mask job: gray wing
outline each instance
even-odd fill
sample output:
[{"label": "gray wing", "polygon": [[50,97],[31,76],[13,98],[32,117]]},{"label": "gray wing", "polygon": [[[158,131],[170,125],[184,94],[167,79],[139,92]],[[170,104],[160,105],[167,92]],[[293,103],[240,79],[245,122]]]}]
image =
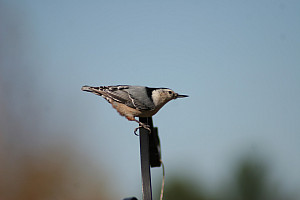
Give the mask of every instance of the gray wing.
[{"label": "gray wing", "polygon": [[151,110],[155,109],[155,106],[152,100],[151,94],[153,90],[147,87],[139,86],[129,86],[129,88],[125,90],[128,92],[129,97],[131,101],[127,104],[126,105],[130,107],[134,106],[133,107],[139,110]]},{"label": "gray wing", "polygon": [[139,110],[153,110],[155,107],[151,97],[151,92],[149,88],[141,86],[140,86],[139,86],[117,85],[119,86],[108,86],[92,87],[84,86],[84,91],[92,92],[93,93],[99,95],[103,97],[108,101],[113,100],[117,102],[122,103],[132,108]]}]

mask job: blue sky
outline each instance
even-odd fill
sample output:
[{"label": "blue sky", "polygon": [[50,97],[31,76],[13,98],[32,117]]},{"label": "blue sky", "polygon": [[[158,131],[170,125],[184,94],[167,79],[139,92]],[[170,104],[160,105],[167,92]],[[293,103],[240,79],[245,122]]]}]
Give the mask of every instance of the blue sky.
[{"label": "blue sky", "polygon": [[[233,161],[246,154],[256,154],[267,160],[271,165],[273,179],[282,183],[284,188],[294,192],[300,189],[300,105],[300,3],[296,1],[157,1],[150,2],[128,1],[19,1],[3,1],[3,5],[7,7],[15,21],[20,20],[19,27],[22,32],[21,37],[25,46],[22,61],[33,72],[37,105],[47,111],[41,119],[40,126],[45,130],[66,129],[68,133],[57,135],[43,135],[39,137],[39,142],[53,144],[57,140],[65,140],[71,143],[85,156],[90,157],[93,162],[103,166],[111,173],[122,196],[134,195],[140,186],[139,148],[138,138],[134,136],[133,131],[137,124],[119,116],[104,99],[79,91],[82,85],[112,85],[123,84],[142,85],[154,87],[168,87],[179,93],[190,95],[189,99],[181,99],[168,103],[153,119],[159,130],[162,147],[162,155],[168,174],[173,172],[199,176],[212,186],[227,177]],[[160,170],[153,169],[154,177],[159,180]]]}]

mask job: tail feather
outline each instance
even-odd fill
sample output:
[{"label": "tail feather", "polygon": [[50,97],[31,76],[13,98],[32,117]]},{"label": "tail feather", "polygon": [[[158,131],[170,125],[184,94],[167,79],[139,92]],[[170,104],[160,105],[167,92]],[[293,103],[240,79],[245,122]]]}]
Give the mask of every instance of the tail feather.
[{"label": "tail feather", "polygon": [[92,87],[88,86],[82,86],[81,90],[83,91],[92,92],[92,88],[91,90]]},{"label": "tail feather", "polygon": [[80,89],[83,91],[90,92],[100,96],[104,95],[103,90],[102,92],[101,87],[94,87],[88,86],[84,86]]}]

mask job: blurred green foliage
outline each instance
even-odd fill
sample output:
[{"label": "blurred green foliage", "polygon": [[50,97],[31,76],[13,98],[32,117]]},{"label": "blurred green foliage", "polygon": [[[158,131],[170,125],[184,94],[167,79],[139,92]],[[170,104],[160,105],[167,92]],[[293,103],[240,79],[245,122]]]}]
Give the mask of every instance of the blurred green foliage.
[{"label": "blurred green foliage", "polygon": [[[169,177],[170,181],[167,181],[165,191],[165,199],[172,200],[242,200],[295,200],[300,198],[294,194],[287,194],[278,187],[279,183],[270,182],[268,165],[264,163],[264,161],[254,156],[246,156],[238,161],[232,171],[232,175],[231,179],[226,181],[217,189],[213,191],[207,191],[204,184],[200,184],[196,181],[190,178],[179,176],[175,176]],[[201,180],[202,183],[205,183],[205,180]]]}]

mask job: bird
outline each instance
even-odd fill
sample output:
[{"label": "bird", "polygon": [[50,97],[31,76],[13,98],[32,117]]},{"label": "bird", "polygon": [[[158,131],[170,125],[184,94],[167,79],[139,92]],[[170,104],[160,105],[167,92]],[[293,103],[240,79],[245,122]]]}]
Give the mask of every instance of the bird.
[{"label": "bird", "polygon": [[142,127],[146,129],[151,133],[150,127],[134,118],[136,117],[151,117],[157,113],[163,106],[171,100],[179,98],[184,98],[189,96],[176,93],[172,90],[168,88],[155,88],[142,86],[126,85],[104,86],[95,87],[86,85],[81,88],[82,91],[90,92],[100,96],[107,100],[112,106],[122,116],[126,117],[130,121],[135,121],[140,125],[134,131],[135,135],[138,129]]}]

